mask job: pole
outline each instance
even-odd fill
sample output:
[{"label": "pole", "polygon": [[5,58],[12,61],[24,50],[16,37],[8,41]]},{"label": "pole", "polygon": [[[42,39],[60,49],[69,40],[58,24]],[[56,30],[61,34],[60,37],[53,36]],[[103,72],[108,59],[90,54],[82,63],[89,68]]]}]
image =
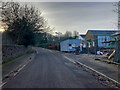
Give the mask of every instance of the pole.
[{"label": "pole", "polygon": [[89,55],[89,45],[88,44],[89,42],[87,40],[87,44],[88,52],[88,57]]},{"label": "pole", "polygon": [[95,60],[96,58],[96,37],[95,39]]}]

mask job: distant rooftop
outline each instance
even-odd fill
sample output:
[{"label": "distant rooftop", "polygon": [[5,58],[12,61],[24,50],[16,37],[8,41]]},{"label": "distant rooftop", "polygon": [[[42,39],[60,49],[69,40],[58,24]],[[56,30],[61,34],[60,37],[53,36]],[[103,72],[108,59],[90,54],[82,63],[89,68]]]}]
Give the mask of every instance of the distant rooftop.
[{"label": "distant rooftop", "polygon": [[83,38],[85,38],[86,35],[83,34],[79,35]]},{"label": "distant rooftop", "polygon": [[92,34],[97,35],[111,35],[118,32],[118,30],[87,30],[90,31]]},{"label": "distant rooftop", "polygon": [[117,32],[111,35],[114,36],[120,36],[120,31],[118,32]]}]

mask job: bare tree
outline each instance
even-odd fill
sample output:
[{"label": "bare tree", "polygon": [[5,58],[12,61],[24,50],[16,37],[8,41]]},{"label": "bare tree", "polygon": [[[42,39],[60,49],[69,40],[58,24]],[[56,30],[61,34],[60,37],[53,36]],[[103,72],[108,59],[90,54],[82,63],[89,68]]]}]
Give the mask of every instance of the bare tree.
[{"label": "bare tree", "polygon": [[79,36],[79,32],[75,31],[73,32],[73,36],[75,39]]},{"label": "bare tree", "polygon": [[70,38],[68,37],[72,37],[72,32],[68,31],[67,30],[64,36],[65,37]]},{"label": "bare tree", "polygon": [[45,19],[41,16],[41,12],[40,12],[33,7],[34,6],[28,7],[30,6],[26,5],[21,6],[19,3],[15,2],[8,2],[6,3],[2,3],[2,22],[8,26],[7,30],[6,31],[10,37],[14,40],[16,44],[29,45],[34,45],[34,35],[35,33],[39,33],[44,31],[46,27],[45,24]]}]

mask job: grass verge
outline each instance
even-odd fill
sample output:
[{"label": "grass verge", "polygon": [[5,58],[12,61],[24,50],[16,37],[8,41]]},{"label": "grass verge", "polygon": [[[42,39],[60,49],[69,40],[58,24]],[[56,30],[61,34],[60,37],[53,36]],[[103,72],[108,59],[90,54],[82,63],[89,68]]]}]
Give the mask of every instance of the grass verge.
[{"label": "grass verge", "polygon": [[26,56],[30,54],[25,53],[27,54],[25,54],[21,55],[9,60],[1,64],[0,65],[3,65],[1,66],[6,65],[13,62]]}]

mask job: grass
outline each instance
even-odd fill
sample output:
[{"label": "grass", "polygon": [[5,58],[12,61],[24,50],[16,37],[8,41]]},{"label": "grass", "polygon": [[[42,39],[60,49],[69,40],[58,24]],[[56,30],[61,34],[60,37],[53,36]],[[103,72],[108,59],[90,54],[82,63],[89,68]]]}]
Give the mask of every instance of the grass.
[{"label": "grass", "polygon": [[[14,58],[2,63],[1,65],[0,63],[0,68],[1,66],[5,69],[3,69],[2,77],[4,78],[6,76],[15,69],[20,65],[18,64],[22,62],[18,60],[20,60],[25,57],[30,55],[30,54],[34,53],[35,50],[34,49],[30,49],[28,52]],[[18,63],[14,65],[12,66],[11,67],[12,63],[16,63],[16,62]],[[10,66],[9,67],[9,65],[10,65]]]},{"label": "grass", "polygon": [[[12,59],[7,61],[8,62],[4,62],[4,63],[0,65],[1,66],[3,67],[12,63],[18,60],[19,60],[24,57],[30,54],[25,53],[27,54],[24,54],[15,58]],[[3,69],[5,70],[4,73],[5,71],[4,75],[2,72],[2,78],[3,78],[10,73],[13,69],[9,69],[11,68],[7,69]]]},{"label": "grass", "polygon": [[28,55],[29,54],[24,54],[20,56],[18,56],[5,62],[1,64],[0,63],[0,67],[2,65],[6,65],[15,61],[24,57]]},{"label": "grass", "polygon": [[29,52],[29,53],[27,53],[24,54],[16,57],[5,62],[1,64],[0,65],[0,66],[3,65],[1,66],[6,65],[13,62],[26,56],[29,55],[30,52],[31,53],[33,52],[31,51],[35,51],[31,49]]}]

